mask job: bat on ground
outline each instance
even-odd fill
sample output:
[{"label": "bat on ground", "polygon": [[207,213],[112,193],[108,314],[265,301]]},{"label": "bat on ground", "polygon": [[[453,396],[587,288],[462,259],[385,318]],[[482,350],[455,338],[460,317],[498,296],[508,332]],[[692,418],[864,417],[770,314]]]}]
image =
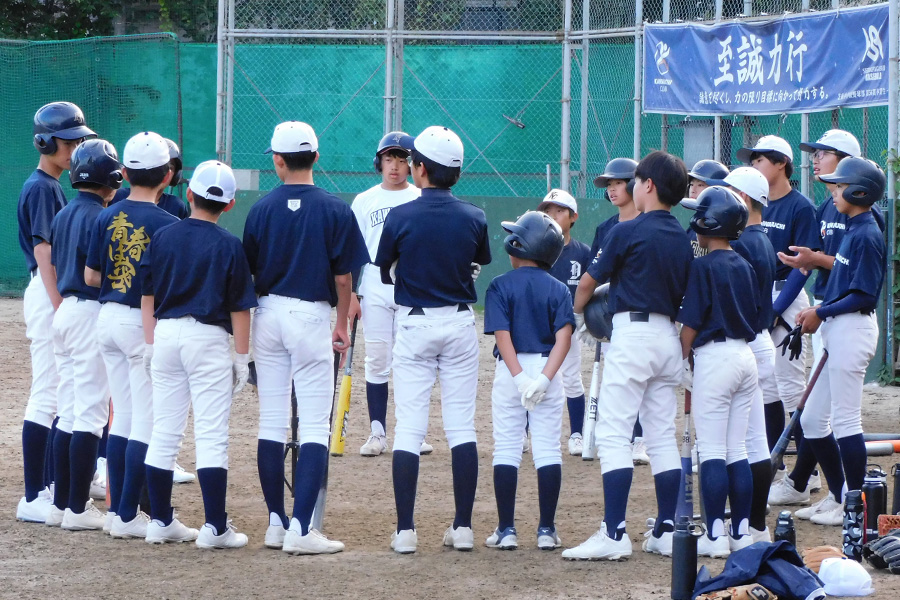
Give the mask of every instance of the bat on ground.
[{"label": "bat on ground", "polygon": [[685,390],[684,427],[681,449],[681,480],[679,485],[678,502],[676,509],[676,523],[683,517],[693,517],[693,475],[691,451],[692,447],[691,424],[691,405],[692,397],[691,390]]},{"label": "bat on ground", "polygon": [[582,459],[585,461],[593,461],[596,455],[595,433],[595,429],[597,421],[600,371],[600,364],[602,343],[598,341],[596,347],[589,393],[589,400],[585,408],[585,415],[583,429],[583,440]]},{"label": "bat on ground", "polygon": [[[324,516],[324,512],[327,496],[328,475],[329,467],[329,456],[327,453],[324,474],[321,487],[319,491],[311,520],[311,528],[322,531]],[[337,381],[340,370],[341,352],[334,351],[334,388],[337,389]],[[333,396],[330,419],[330,427],[333,426],[333,422],[335,403],[335,394]]]},{"label": "bat on ground", "polygon": [[332,428],[330,444],[330,455],[336,457],[343,456],[347,430],[347,421],[349,417],[352,376],[351,371],[358,317],[354,317],[350,334],[350,342],[341,383],[337,406],[337,415],[336,422]]},{"label": "bat on ground", "polygon": [[886,440],[866,442],[866,446],[867,456],[890,456],[897,452],[900,452],[900,440],[894,439],[896,440]]}]

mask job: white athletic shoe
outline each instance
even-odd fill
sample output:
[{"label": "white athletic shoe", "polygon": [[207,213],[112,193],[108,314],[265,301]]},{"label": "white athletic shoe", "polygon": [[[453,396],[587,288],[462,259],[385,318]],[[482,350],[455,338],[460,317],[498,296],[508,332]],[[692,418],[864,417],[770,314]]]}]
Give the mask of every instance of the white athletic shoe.
[{"label": "white athletic shoe", "polygon": [[373,457],[381,455],[382,453],[386,451],[387,447],[386,437],[382,435],[374,435],[373,433],[361,447],[359,452],[361,456]]},{"label": "white athletic shoe", "polygon": [[561,540],[557,533],[555,527],[539,527],[537,531],[537,545],[540,550],[554,550],[562,546]]},{"label": "white athletic shoe", "polygon": [[95,477],[97,480],[99,485],[105,489],[107,486],[107,459],[104,457],[98,457],[96,463]]},{"label": "white athletic shoe", "polygon": [[[296,520],[292,520],[291,527],[287,530],[282,547],[282,551],[294,555],[303,555],[330,554],[340,552],[344,550],[344,544],[339,541],[331,541],[316,529],[309,529],[307,535],[303,535],[299,529],[299,524]],[[293,523],[297,523],[296,529]]]},{"label": "white athletic shoe", "polygon": [[65,513],[65,509],[59,509],[51,503],[50,510],[44,522],[45,525],[53,527],[60,527],[62,523]]},{"label": "white athletic shoe", "polygon": [[713,558],[727,558],[731,552],[729,538],[727,535],[721,535],[714,539],[710,539],[708,535],[704,533],[698,540],[698,556],[707,556]]},{"label": "white athletic shoe", "polygon": [[103,530],[105,533],[109,533],[111,531],[112,523],[116,516],[116,513],[112,511],[108,511],[105,516]]},{"label": "white athletic shoe", "polygon": [[218,549],[241,548],[247,545],[248,541],[247,535],[237,532],[231,521],[228,519],[224,533],[218,535],[215,528],[206,522],[202,527],[195,542],[196,547],[203,549]]},{"label": "white athletic shoe", "polygon": [[485,541],[485,546],[492,548],[498,548],[502,550],[514,550],[518,548],[517,533],[515,527],[508,527],[503,530],[496,529]]},{"label": "white athletic shoe", "polygon": [[790,505],[805,504],[810,501],[810,496],[808,488],[802,492],[797,491],[794,487],[793,482],[789,476],[785,475],[781,480],[773,483],[770,489],[768,497],[768,503],[772,505]]},{"label": "white athletic shoe", "polygon": [[469,527],[461,527],[454,529],[451,525],[446,531],[443,538],[443,546],[451,546],[455,549],[461,551],[469,551],[473,549],[474,545],[474,535],[473,530]]},{"label": "white athletic shoe", "polygon": [[721,537],[727,537],[730,551],[735,552],[751,545],[756,541],[753,538],[752,534],[748,534],[742,535],[737,538],[732,537],[730,533],[726,536]]},{"label": "white athletic shoe", "polygon": [[112,538],[121,539],[138,538],[145,539],[147,535],[147,531],[150,520],[149,516],[145,513],[139,511],[131,521],[125,522],[117,514],[114,518],[109,533]]},{"label": "white athletic shoe", "polygon": [[650,460],[646,450],[646,446],[641,437],[636,437],[632,443],[632,459],[634,465],[644,465],[649,464]]},{"label": "white athletic shoe", "polygon": [[644,535],[645,539],[642,544],[643,551],[668,557],[672,557],[674,532],[665,532],[658,538],[653,535],[652,526]]},{"label": "white athletic shoe", "polygon": [[522,452],[525,453],[529,453],[531,449],[531,445],[527,430],[523,435],[523,448]]},{"label": "white athletic shoe", "polygon": [[392,532],[390,545],[392,550],[400,554],[411,554],[416,552],[417,544],[417,534],[415,529],[408,529],[406,530],[396,531]]},{"label": "white athletic shoe", "polygon": [[173,472],[173,483],[179,484],[184,483],[190,483],[196,480],[196,475],[187,471],[176,462]]},{"label": "white athletic shoe", "polygon": [[787,471],[786,467],[782,467],[777,469],[773,477],[773,484],[778,481],[781,481],[787,475]]},{"label": "white athletic shoe", "polygon": [[24,522],[41,523],[45,523],[53,506],[52,500],[39,494],[35,499],[30,502],[23,496],[17,504],[16,519]]},{"label": "white athletic shoe", "polygon": [[762,541],[763,542],[771,543],[772,539],[769,528],[767,526],[761,531],[756,529],[751,526],[749,529],[751,538],[754,543]]},{"label": "white athletic shoe", "polygon": [[820,500],[811,506],[795,511],[794,516],[799,519],[810,520],[815,515],[833,511],[837,508],[842,510],[842,506],[835,500],[833,495],[829,492]]},{"label": "white athletic shoe", "polygon": [[832,509],[826,511],[822,511],[816,514],[811,516],[810,521],[816,524],[830,526],[842,526],[844,513],[843,505],[835,502]]},{"label": "white athletic shoe", "polygon": [[810,477],[808,481],[807,490],[811,493],[817,492],[821,490],[822,486],[822,482],[820,473],[813,473]]},{"label": "white athletic shoe", "polygon": [[88,500],[85,506],[85,510],[79,514],[74,513],[70,508],[65,508],[63,519],[61,524],[61,528],[69,531],[92,530],[102,530],[105,520],[105,516],[99,509],[95,507],[92,500]]},{"label": "white athletic shoe", "polygon": [[286,534],[286,530],[283,526],[281,519],[277,514],[271,512],[270,517],[269,525],[266,532],[264,545],[268,548],[277,549],[282,549],[284,540]]},{"label": "white athletic shoe", "polygon": [[106,486],[105,477],[101,480],[100,474],[96,470],[91,483],[89,495],[91,499],[105,500],[106,496]]},{"label": "white athletic shoe", "polygon": [[618,542],[607,535],[606,523],[602,523],[601,528],[583,543],[578,546],[563,551],[562,558],[569,560],[606,560],[617,561],[629,558],[632,553],[632,542],[626,533]]},{"label": "white athletic shoe", "polygon": [[420,447],[420,455],[428,455],[432,453],[434,449],[432,445],[423,440],[423,441]]},{"label": "white athletic shoe", "polygon": [[147,531],[145,541],[152,544],[175,543],[189,542],[197,539],[199,534],[199,530],[183,525],[178,519],[175,519],[167,526],[158,520],[151,520],[147,527]]},{"label": "white athletic shoe", "polygon": [[583,438],[582,434],[577,432],[572,434],[568,440],[568,451],[570,455],[575,456],[581,456],[583,449]]}]

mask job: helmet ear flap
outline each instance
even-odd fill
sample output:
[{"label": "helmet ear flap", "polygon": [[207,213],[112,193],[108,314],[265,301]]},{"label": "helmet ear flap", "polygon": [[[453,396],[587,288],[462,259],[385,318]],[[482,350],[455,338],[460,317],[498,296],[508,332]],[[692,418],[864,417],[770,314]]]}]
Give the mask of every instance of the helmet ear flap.
[{"label": "helmet ear flap", "polygon": [[373,160],[373,164],[374,168],[377,173],[381,173],[382,171],[381,160],[381,155],[377,154],[376,155]]},{"label": "helmet ear flap", "polygon": [[626,184],[626,190],[629,196],[633,197],[633,192],[635,185],[635,178],[631,177]]},{"label": "helmet ear flap", "polygon": [[45,134],[35,134],[33,142],[36,149],[43,155],[53,155],[57,150],[57,145],[53,137]]}]

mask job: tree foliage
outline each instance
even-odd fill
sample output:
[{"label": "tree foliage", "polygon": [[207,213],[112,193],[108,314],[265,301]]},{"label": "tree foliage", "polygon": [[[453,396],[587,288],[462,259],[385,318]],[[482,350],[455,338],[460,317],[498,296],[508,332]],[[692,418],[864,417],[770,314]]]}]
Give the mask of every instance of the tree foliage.
[{"label": "tree foliage", "polygon": [[122,2],[115,0],[8,0],[0,14],[0,37],[7,38],[37,40],[48,40],[69,39],[112,34],[116,17],[121,13]]}]

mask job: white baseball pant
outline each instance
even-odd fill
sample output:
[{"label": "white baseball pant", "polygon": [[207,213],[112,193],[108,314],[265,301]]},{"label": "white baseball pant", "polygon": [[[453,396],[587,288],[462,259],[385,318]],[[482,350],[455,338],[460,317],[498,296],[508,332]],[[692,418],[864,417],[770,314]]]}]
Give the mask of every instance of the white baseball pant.
[{"label": "white baseball pant", "polygon": [[399,308],[393,298],[393,287],[374,280],[374,276],[367,276],[366,273],[378,273],[376,268],[365,268],[363,277],[367,277],[365,294],[361,299],[362,321],[365,344],[365,381],[375,384],[388,383],[391,367],[393,346],[397,330],[397,316]]},{"label": "white baseball pant", "polygon": [[758,379],[757,384],[757,391],[750,410],[747,430],[746,445],[749,462],[753,463],[768,459],[770,455],[767,438],[764,405],[778,400],[778,391],[775,379],[775,348],[768,331],[764,330],[748,345],[755,356]]},{"label": "white baseball pant", "polygon": [[[806,362],[809,343],[807,336],[803,336],[802,345],[802,352],[799,358],[791,361],[789,351],[782,355],[780,348],[776,353],[775,376],[779,392],[779,396],[784,405],[786,411],[793,412],[797,407],[806,387]],[[772,339],[774,344],[779,344],[790,330],[795,327],[795,318],[800,311],[810,306],[809,298],[805,290],[801,290],[795,299],[781,316],[791,329],[784,329],[781,325],[772,331]],[[773,303],[781,292],[773,287]]]},{"label": "white baseball pant", "polygon": [[585,394],[585,391],[582,379],[581,362],[582,356],[582,345],[576,334],[572,335],[570,348],[559,370],[561,375],[564,392],[566,398],[576,398]]},{"label": "white baseball pant", "polygon": [[26,336],[30,341],[30,348],[32,372],[32,381],[30,393],[25,412],[24,419],[49,428],[57,412],[57,391],[60,381],[56,363],[54,345],[54,334],[52,326],[54,310],[39,272],[36,269],[24,293],[23,311],[26,328]]},{"label": "white baseball pant", "polygon": [[[821,327],[811,335],[813,357],[813,369],[817,366],[822,356],[824,347],[822,339],[822,332]],[[814,299],[812,306],[821,306],[822,300]]]}]

